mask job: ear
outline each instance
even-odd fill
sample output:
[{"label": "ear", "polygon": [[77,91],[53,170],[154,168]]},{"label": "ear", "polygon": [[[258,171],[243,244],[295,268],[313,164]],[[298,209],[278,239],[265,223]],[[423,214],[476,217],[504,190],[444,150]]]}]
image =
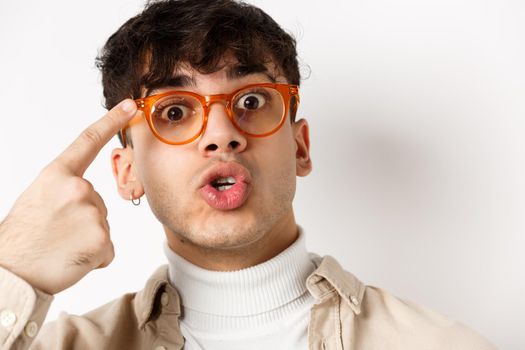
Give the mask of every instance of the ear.
[{"label": "ear", "polygon": [[296,145],[296,172],[297,176],[303,177],[307,175],[311,172],[312,168],[312,162],[310,157],[310,153],[309,128],[308,123],[305,119],[301,119],[293,123],[292,128]]},{"label": "ear", "polygon": [[118,148],[113,150],[111,156],[111,162],[113,175],[116,181],[118,191],[122,198],[126,200],[130,200],[130,195],[132,195],[134,199],[140,198],[144,193],[144,189],[141,183],[136,177],[133,156],[133,150],[129,147],[124,148]]}]

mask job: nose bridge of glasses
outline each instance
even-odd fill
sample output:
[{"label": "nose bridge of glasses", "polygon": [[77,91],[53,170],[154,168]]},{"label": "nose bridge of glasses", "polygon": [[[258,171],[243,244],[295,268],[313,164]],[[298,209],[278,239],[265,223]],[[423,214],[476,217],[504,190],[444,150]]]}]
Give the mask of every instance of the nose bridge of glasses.
[{"label": "nose bridge of glasses", "polygon": [[209,109],[213,103],[221,103],[227,108],[229,107],[230,99],[231,96],[227,94],[218,94],[214,95],[210,95],[204,96],[205,98],[205,105],[207,109]]}]

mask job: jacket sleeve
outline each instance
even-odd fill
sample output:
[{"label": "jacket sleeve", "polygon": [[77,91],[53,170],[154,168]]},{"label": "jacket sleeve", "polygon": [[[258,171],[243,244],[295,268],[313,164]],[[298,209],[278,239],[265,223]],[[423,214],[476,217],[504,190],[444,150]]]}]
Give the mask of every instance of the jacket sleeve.
[{"label": "jacket sleeve", "polygon": [[21,350],[29,348],[39,331],[45,318],[54,297],[39,290],[33,287],[27,282],[15,274],[0,266],[0,350]]}]

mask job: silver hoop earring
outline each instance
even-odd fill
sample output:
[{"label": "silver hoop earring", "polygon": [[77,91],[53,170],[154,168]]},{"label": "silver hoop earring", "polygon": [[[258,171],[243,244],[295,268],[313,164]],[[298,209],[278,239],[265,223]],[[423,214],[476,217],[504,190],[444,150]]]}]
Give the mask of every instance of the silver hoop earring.
[{"label": "silver hoop earring", "polygon": [[132,194],[130,194],[130,201],[134,204],[132,205],[139,206],[141,202],[140,196],[137,200],[136,202],[135,199],[134,199]]}]

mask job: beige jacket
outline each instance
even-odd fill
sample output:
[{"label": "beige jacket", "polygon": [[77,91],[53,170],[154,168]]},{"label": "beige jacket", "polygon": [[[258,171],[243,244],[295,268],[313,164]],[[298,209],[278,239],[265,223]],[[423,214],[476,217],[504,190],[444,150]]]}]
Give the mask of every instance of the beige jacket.
[{"label": "beige jacket", "polygon": [[[24,281],[6,270],[0,269],[0,349],[124,349],[128,350],[141,349],[163,350],[170,349],[183,349],[184,341],[179,325],[181,308],[179,296],[175,288],[169,284],[166,264],[160,267],[147,282],[145,288],[140,292],[127,294],[82,316],[69,315],[63,312],[55,322],[47,323],[39,333],[37,332],[54,297],[35,290]],[[378,288],[367,286],[341,267],[335,259],[330,256],[323,257],[310,253],[317,269],[307,278],[307,290],[319,301],[312,307],[308,332],[309,349],[334,350],[491,350],[497,349],[486,340],[464,326],[420,306],[397,298]]]}]

